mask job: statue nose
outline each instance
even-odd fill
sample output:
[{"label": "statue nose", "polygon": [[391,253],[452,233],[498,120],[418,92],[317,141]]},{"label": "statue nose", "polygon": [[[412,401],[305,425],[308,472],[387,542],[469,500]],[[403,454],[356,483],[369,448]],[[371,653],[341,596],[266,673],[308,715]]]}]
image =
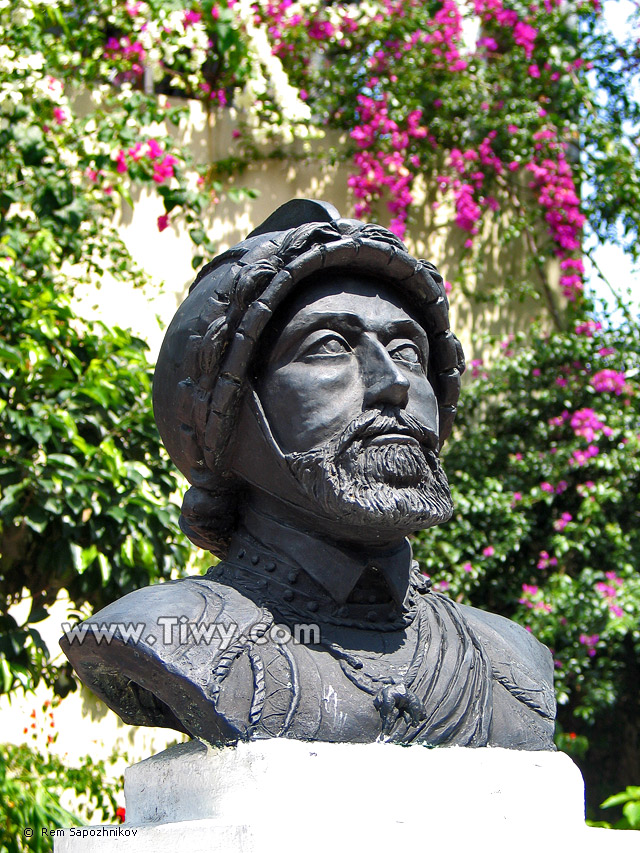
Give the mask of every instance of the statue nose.
[{"label": "statue nose", "polygon": [[391,405],[403,408],[407,406],[410,382],[399,366],[384,347],[380,345],[375,348],[375,358],[371,352],[368,357],[369,361],[367,376],[368,380],[364,398],[364,408],[368,409],[378,405]]}]

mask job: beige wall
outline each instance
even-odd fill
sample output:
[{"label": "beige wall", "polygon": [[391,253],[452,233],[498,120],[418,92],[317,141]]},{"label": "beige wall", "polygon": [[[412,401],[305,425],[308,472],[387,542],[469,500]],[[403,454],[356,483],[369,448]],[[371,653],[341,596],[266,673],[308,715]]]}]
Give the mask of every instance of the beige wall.
[{"label": "beige wall", "polygon": [[[120,231],[135,260],[151,279],[151,286],[134,293],[112,282],[104,282],[99,292],[89,288],[83,298],[83,310],[88,312],[95,303],[98,316],[107,322],[129,323],[149,340],[154,355],[163,337],[155,316],[166,326],[195,276],[191,263],[194,252],[186,230],[177,223],[159,234],[156,219],[163,211],[161,198],[146,192],[136,194],[134,210],[124,203],[119,219]],[[318,198],[332,202],[344,216],[353,214],[353,201],[347,188],[348,164],[329,165],[328,156],[342,144],[336,135],[312,143],[313,155],[296,152],[295,160],[267,159],[250,167],[232,183],[257,190],[259,198],[238,203],[226,198],[212,208],[203,225],[220,252],[240,241],[279,205],[294,197]],[[456,285],[451,295],[452,328],[463,342],[468,361],[488,352],[482,339],[487,333],[499,337],[529,329],[533,318],[544,313],[541,301],[501,301],[491,297],[492,290],[505,282],[529,278],[522,241],[501,242],[493,226],[482,236],[483,260],[481,276],[465,275],[463,287]],[[411,251],[434,262],[448,281],[454,281],[460,272],[461,249],[466,236],[452,224],[451,210],[442,204],[435,213],[430,206],[434,196],[427,189],[416,211],[406,239]],[[191,120],[178,129],[168,128],[179,147],[188,144],[198,163],[211,163],[232,153],[235,145],[232,135],[235,122],[228,112],[207,114],[199,102],[191,102]],[[383,203],[379,209],[382,224],[389,224]]]}]

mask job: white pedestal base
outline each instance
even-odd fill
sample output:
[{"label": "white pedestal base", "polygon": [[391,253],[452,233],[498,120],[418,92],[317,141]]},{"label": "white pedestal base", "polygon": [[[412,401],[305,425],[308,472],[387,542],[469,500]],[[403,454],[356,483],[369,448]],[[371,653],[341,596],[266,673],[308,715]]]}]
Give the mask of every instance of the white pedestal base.
[{"label": "white pedestal base", "polygon": [[381,850],[448,851],[484,850],[488,845],[493,853],[542,853],[575,849],[583,853],[640,853],[640,833],[586,828],[584,821],[584,789],[580,772],[566,754],[490,749],[403,747],[386,744],[344,744],[306,743],[289,740],[265,740],[214,751],[197,742],[176,746],[127,769],[125,776],[126,823],[119,827],[89,827],[67,830],[55,840],[55,853],[257,853],[300,851],[307,853],[356,853]]}]

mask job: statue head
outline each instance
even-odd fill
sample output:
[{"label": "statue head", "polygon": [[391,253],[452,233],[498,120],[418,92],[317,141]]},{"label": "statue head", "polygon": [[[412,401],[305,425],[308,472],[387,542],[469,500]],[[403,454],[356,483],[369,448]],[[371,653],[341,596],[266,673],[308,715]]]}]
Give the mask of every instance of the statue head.
[{"label": "statue head", "polygon": [[192,484],[183,503],[181,526],[192,541],[223,558],[244,502],[254,502],[278,516],[340,541],[383,544],[449,518],[452,510],[448,486],[437,455],[453,424],[464,363],[461,348],[448,324],[448,305],[441,277],[430,263],[412,258],[401,241],[382,227],[341,218],[332,205],[296,199],[280,208],[245,240],[204,267],[168,329],[158,362],[154,384],[154,408],[159,429],[171,457]]}]

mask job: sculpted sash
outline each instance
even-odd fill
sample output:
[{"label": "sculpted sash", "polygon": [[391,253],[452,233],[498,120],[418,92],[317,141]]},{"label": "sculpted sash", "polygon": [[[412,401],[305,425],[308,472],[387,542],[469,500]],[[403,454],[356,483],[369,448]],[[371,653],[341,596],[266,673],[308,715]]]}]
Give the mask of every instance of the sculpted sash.
[{"label": "sculpted sash", "polygon": [[397,743],[423,742],[435,745],[485,746],[488,742],[492,711],[492,688],[491,665],[478,639],[453,602],[436,592],[420,597],[416,619],[422,620],[419,629],[424,652],[415,676],[409,687],[422,703],[425,716],[416,726],[399,716],[390,735],[390,740]]},{"label": "sculpted sash", "polygon": [[[381,717],[380,739],[401,744],[417,742],[437,745],[484,746],[489,742],[493,696],[491,664],[480,642],[454,602],[436,593],[419,596],[413,626],[417,634],[415,650],[406,672],[392,679],[384,676],[384,669],[368,673],[368,664],[356,653],[332,643],[326,650],[338,660],[345,675],[351,683],[370,696]],[[252,727],[267,736],[285,736],[298,710],[300,686],[295,657],[286,647],[275,647],[268,643],[248,649],[256,692],[252,704]],[[229,649],[231,656],[240,651]]]}]

